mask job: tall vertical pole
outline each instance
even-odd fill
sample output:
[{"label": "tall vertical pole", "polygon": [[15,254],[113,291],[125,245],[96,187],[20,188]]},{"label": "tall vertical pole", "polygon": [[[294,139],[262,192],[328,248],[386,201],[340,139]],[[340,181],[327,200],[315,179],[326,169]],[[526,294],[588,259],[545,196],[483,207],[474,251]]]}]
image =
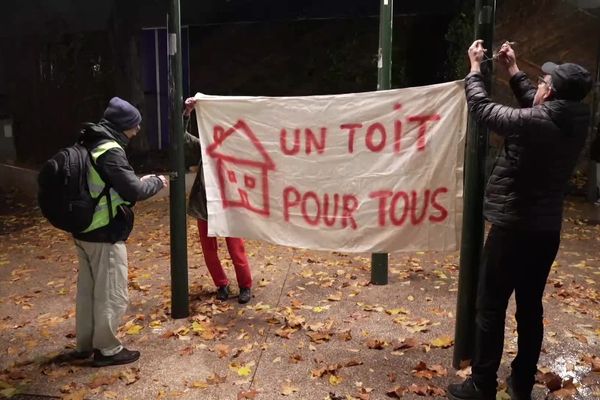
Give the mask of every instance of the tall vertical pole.
[{"label": "tall vertical pole", "polygon": [[[463,207],[463,220],[458,291],[455,330],[455,342],[453,364],[454,368],[460,368],[464,361],[471,360],[474,342],[475,324],[475,306],[477,290],[479,266],[483,244],[484,229],[483,212],[483,201],[486,175],[485,171],[488,140],[488,130],[470,115],[469,119],[465,157],[464,194]],[[484,45],[488,50],[486,55],[491,59],[496,4],[496,0],[476,0],[475,19],[475,39],[484,39]],[[491,94],[491,89],[493,66],[492,62],[482,63],[482,70],[487,91]]]},{"label": "tall vertical pole", "polygon": [[[592,105],[592,117],[590,120],[590,133],[592,138],[596,140],[600,134],[600,42],[599,44],[596,57],[596,77],[593,90]],[[588,165],[587,197],[588,201],[593,202],[599,199],[598,186],[598,179],[600,179],[596,165],[597,165],[596,161],[590,159]]]},{"label": "tall vertical pole", "polygon": [[[386,90],[391,88],[392,45],[393,11],[393,0],[380,0],[379,42],[378,57],[378,79],[377,90]],[[387,253],[373,253],[371,257],[371,283],[378,285],[386,285],[388,282],[388,261],[389,257]]]},{"label": "tall vertical pole", "polygon": [[169,95],[170,105],[169,109],[170,129],[170,158],[172,171],[170,179],[170,201],[171,265],[171,317],[176,318],[186,318],[189,314],[188,275],[187,254],[187,240],[185,190],[185,172],[182,109],[183,98],[182,81],[182,62],[181,39],[180,0],[170,0],[168,19],[168,29],[169,75]]}]

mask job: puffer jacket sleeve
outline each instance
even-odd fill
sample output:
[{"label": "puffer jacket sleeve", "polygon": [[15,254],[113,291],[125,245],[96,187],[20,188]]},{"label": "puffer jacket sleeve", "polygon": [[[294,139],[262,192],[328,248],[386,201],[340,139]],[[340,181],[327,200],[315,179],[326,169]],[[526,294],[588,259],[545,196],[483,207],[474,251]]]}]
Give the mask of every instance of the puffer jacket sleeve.
[{"label": "puffer jacket sleeve", "polygon": [[476,119],[487,126],[491,130],[502,136],[513,134],[538,134],[548,121],[549,117],[542,111],[540,107],[524,108],[515,108],[492,102],[489,97],[485,88],[483,77],[480,73],[472,72],[465,79],[465,85],[466,97],[469,109]]},{"label": "puffer jacket sleeve", "polygon": [[96,163],[104,180],[107,179],[114,190],[126,201],[133,202],[144,200],[156,194],[164,186],[159,177],[151,177],[142,181],[137,177],[127,159],[125,152],[122,148],[112,148],[104,153],[98,158]]},{"label": "puffer jacket sleeve", "polygon": [[521,107],[532,107],[534,98],[537,89],[533,86],[525,73],[520,71],[512,76],[509,82],[515,96]]}]

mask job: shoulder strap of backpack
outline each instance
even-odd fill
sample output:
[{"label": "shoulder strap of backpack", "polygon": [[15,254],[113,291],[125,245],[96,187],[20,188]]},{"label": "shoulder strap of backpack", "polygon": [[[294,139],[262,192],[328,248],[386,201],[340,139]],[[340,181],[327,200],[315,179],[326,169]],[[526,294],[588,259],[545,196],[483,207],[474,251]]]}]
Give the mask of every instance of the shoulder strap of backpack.
[{"label": "shoulder strap of backpack", "polygon": [[94,201],[94,208],[103,196],[106,196],[108,209],[109,213],[109,218],[111,221],[114,217],[112,207],[112,200],[110,194],[111,185],[104,175],[97,166],[92,156],[90,151],[88,150],[90,160],[92,167],[99,174],[103,181],[104,181],[105,185],[103,189],[99,195],[93,199]]}]

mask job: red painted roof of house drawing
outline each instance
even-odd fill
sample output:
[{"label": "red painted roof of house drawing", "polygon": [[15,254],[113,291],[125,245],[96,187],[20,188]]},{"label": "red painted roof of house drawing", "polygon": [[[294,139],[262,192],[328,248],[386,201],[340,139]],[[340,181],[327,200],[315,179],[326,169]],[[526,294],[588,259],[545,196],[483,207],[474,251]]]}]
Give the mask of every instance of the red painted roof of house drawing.
[{"label": "red painted roof of house drawing", "polygon": [[[239,119],[236,124],[213,139],[216,140],[207,148],[207,152],[211,157],[220,159],[234,163],[259,167],[264,167],[270,169],[274,169],[275,165],[273,161],[262,144],[246,123]],[[221,146],[236,133],[240,135],[251,144],[250,148],[256,152],[255,154],[260,156],[261,162],[251,158],[244,158],[242,154],[232,154],[226,149]]]}]

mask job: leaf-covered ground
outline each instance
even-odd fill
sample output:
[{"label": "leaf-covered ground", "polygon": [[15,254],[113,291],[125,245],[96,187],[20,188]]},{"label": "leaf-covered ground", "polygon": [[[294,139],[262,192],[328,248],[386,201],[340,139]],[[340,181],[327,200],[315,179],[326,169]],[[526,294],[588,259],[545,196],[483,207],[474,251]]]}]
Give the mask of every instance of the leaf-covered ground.
[{"label": "leaf-covered ground", "polygon": [[[55,363],[56,357],[74,346],[74,300],[76,291],[77,261],[71,238],[47,224],[32,205],[19,203],[12,192],[0,195],[0,397],[24,398],[25,393],[73,399],[339,399],[444,398],[446,384],[460,381],[470,370],[452,370],[452,360],[459,254],[421,253],[392,255],[390,262],[388,286],[370,286],[370,255],[329,253],[281,247],[255,241],[246,242],[255,282],[254,299],[247,305],[239,305],[234,297],[225,303],[214,300],[214,288],[204,266],[194,221],[188,220],[189,287],[191,313],[189,319],[170,319],[169,211],[166,199],[138,204],[134,232],[128,243],[130,306],[120,332],[125,345],[142,353],[139,363],[95,370],[88,361],[77,364]],[[600,396],[600,210],[572,200],[568,202],[562,244],[545,291],[545,339],[534,399],[554,398],[593,399]],[[511,302],[506,328],[505,356],[500,371],[500,400],[509,398],[502,389],[516,345],[514,310]],[[223,243],[221,255],[235,286],[235,277]]]}]

